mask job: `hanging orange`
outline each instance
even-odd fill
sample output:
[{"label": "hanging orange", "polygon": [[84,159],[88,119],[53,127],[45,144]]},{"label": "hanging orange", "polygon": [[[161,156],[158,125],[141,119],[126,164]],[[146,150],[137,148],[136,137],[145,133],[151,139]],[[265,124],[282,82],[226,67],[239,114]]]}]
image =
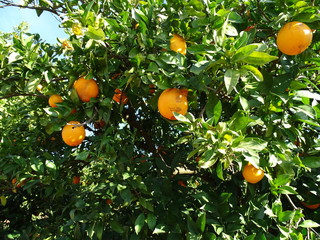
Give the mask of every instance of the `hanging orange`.
[{"label": "hanging orange", "polygon": [[172,120],[176,120],[176,119],[173,114],[173,112],[175,112],[184,115],[187,113],[188,107],[188,102],[187,97],[188,91],[185,89],[180,90],[180,89],[175,88],[171,88],[163,91],[160,96],[158,100],[158,109],[161,115],[166,118]]},{"label": "hanging orange", "polygon": [[80,182],[80,176],[74,176],[73,179],[72,183],[73,181],[73,184],[79,184]]},{"label": "hanging orange", "polygon": [[186,55],[186,51],[187,47],[186,42],[184,38],[177,34],[173,34],[173,36],[170,40],[170,49],[176,52],[178,52],[184,55]]},{"label": "hanging orange", "polygon": [[312,41],[312,32],[310,28],[305,24],[300,22],[294,21],[295,22],[290,22],[284,25],[280,30],[277,37],[277,45],[280,51],[285,54],[290,55],[296,55],[301,53],[307,49],[311,43]]},{"label": "hanging orange", "polygon": [[123,92],[119,89],[115,89],[115,94],[113,96],[113,100],[119,103],[121,103],[126,104],[129,100],[129,99],[126,94],[126,93]]},{"label": "hanging orange", "polygon": [[56,103],[60,103],[64,101],[63,100],[61,96],[57,94],[54,94],[50,96],[48,102],[50,106],[55,108],[59,106],[56,105]]},{"label": "hanging orange", "polygon": [[242,172],[243,176],[247,182],[252,183],[256,183],[260,181],[264,176],[264,171],[255,167],[250,163],[248,163],[244,168]]},{"label": "hanging orange", "polygon": [[[71,121],[66,124],[62,130],[62,138],[65,143],[70,146],[77,146],[80,144],[81,144],[85,137],[85,130],[83,126],[77,121]],[[76,126],[79,125],[81,126]]]},{"label": "hanging orange", "polygon": [[99,92],[99,88],[96,81],[94,79],[90,79],[88,80],[82,77],[81,78],[80,78],[74,83],[74,87],[80,99],[84,102],[89,102],[91,98],[95,98],[98,96]]}]

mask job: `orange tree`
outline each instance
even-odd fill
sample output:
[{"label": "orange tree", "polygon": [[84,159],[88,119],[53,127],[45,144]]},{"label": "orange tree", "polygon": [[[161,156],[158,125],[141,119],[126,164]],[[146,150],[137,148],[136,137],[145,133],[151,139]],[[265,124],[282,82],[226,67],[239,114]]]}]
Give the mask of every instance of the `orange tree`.
[{"label": "orange tree", "polygon": [[[287,0],[283,1],[217,1],[183,0],[37,1],[30,0],[20,7],[35,9],[38,15],[45,11],[52,13],[58,18],[68,37],[52,45],[43,41],[39,35],[29,33],[25,25],[21,25],[12,33],[1,33],[0,38],[0,228],[1,239],[244,239],[319,239],[320,204],[320,139],[319,40],[319,7],[316,1]],[[160,93],[169,88],[183,89],[183,104],[187,104],[187,113],[179,110],[179,96],[174,99],[178,104],[162,102],[163,106],[184,114],[174,113],[170,120],[162,116],[157,109]],[[279,40],[284,47],[299,48],[299,54],[286,55],[277,48],[277,34],[284,24],[296,21],[308,25],[297,37],[286,29]],[[84,95],[93,97],[82,102],[73,83],[80,78],[97,85]],[[67,137],[79,137],[76,146],[69,146],[62,139],[61,133],[63,126],[68,126]],[[63,100],[54,107],[49,107],[48,100],[52,94],[59,94]],[[11,1],[0,1],[2,7],[13,5]],[[81,178],[80,184],[73,184],[73,176]],[[248,162],[251,169],[241,173]],[[242,174],[248,179],[255,179],[254,184],[246,181]],[[115,89],[118,99],[114,100]]]}]

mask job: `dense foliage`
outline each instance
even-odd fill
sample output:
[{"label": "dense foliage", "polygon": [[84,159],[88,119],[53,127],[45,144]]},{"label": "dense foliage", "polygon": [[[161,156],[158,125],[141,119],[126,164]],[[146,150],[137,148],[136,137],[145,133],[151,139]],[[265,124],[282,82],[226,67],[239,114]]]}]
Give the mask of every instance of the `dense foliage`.
[{"label": "dense foliage", "polygon": [[[0,239],[244,239],[248,240],[259,239],[319,239],[320,208],[311,209],[306,206],[320,203],[320,88],[320,60],[319,49],[320,9],[316,1],[280,0],[273,1],[191,0],[121,0],[99,1],[25,0],[23,7],[35,9],[39,15],[46,10],[61,20],[61,27],[69,35],[69,39],[59,39],[55,45],[48,44],[37,34],[30,34],[23,23],[12,33],[0,33]],[[298,55],[288,56],[279,51],[276,44],[277,33],[285,23],[297,20],[308,25],[313,30],[313,39],[308,49]],[[162,90],[174,87],[188,90],[189,109],[186,115],[175,114],[176,120],[162,118],[157,109],[157,102]],[[86,128],[86,137],[80,146],[71,147],[63,143],[61,131],[68,121],[80,121]],[[80,77],[96,80],[99,86],[99,96],[82,103],[72,85]],[[266,176],[256,184],[247,183],[240,172],[248,162],[264,170]],[[187,55],[170,50],[170,40],[173,34],[178,34],[187,41]],[[64,100],[56,108],[50,107],[47,101],[52,94],[60,94]],[[125,93],[130,101],[120,103],[112,98],[116,89]],[[2,7],[12,5],[11,1],[0,1]]]}]

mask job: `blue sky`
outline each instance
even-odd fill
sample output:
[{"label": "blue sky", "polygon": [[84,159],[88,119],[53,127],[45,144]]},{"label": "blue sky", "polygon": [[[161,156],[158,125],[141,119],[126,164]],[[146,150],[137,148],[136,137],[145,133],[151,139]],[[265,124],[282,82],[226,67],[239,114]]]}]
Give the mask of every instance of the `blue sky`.
[{"label": "blue sky", "polygon": [[37,15],[35,10],[25,9],[20,9],[16,7],[7,7],[3,8],[0,8],[0,31],[5,32],[12,32],[14,27],[18,26],[22,21],[29,22],[29,32],[34,33],[39,33],[42,39],[49,43],[53,44],[57,43],[57,38],[65,38],[69,37],[65,34],[63,29],[59,27],[59,21],[55,18],[53,14],[45,12],[39,17]]}]

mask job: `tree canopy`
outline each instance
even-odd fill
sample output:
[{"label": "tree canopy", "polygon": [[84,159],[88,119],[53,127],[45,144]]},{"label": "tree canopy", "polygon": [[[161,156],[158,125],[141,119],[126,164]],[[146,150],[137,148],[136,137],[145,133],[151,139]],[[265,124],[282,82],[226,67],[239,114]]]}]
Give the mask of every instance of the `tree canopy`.
[{"label": "tree canopy", "polygon": [[[57,39],[57,44],[48,44],[37,34],[29,33],[27,25],[21,24],[11,33],[0,33],[0,235],[2,239],[209,239],[260,239],[319,239],[320,213],[320,76],[320,6],[313,0],[254,1],[210,0],[117,0],[101,1],[29,0],[19,4],[13,1],[1,0],[0,7],[18,7],[34,9],[39,16],[44,12],[51,12],[60,22],[60,26],[68,35],[68,39]],[[79,137],[72,147],[68,145],[75,131],[83,127],[86,134]],[[278,34],[283,25],[293,22],[297,25],[284,33],[283,40]],[[161,94],[172,87],[176,94],[158,101]],[[277,48],[281,45],[287,49],[295,45],[299,52],[293,54]],[[167,107],[171,117],[166,117],[158,111],[158,105]],[[48,102],[50,95],[60,95],[55,106]],[[80,91],[75,83],[79,79],[85,79]],[[62,135],[62,128],[71,137],[68,141]],[[261,180],[250,171],[260,170]],[[258,182],[252,184],[246,174]]]}]

